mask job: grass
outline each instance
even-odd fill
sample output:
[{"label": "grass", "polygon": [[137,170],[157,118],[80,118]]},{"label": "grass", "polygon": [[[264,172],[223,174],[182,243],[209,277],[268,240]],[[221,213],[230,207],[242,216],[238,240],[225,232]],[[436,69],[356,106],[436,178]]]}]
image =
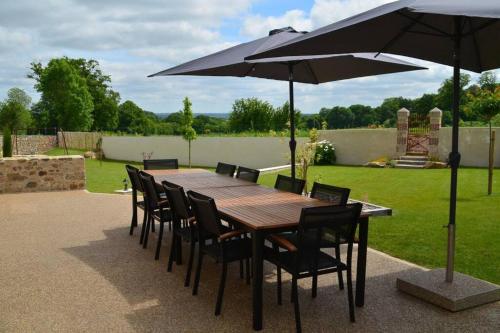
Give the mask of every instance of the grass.
[{"label": "grass", "polygon": [[[401,169],[382,169],[346,166],[315,166],[310,168],[309,185],[315,180],[322,182],[351,188],[351,197],[393,208],[393,216],[388,217],[371,218],[369,246],[394,256],[429,268],[444,267],[446,263],[446,245],[447,231],[443,227],[448,221],[450,171],[446,169],[411,170]],[[487,170],[478,168],[461,168],[459,172],[457,213],[456,266],[457,271],[500,284],[500,226],[500,173],[494,179],[494,193],[490,196],[486,195],[487,183]],[[131,162],[106,160],[102,162],[86,159],[87,188],[89,191],[110,193],[122,187],[122,180],[127,176],[124,167],[125,162],[140,167],[139,163]],[[275,173],[261,175],[259,183],[272,187],[276,177]],[[65,153],[61,148],[49,151],[49,155],[59,155]],[[70,153],[82,154],[82,151],[71,150]]]}]

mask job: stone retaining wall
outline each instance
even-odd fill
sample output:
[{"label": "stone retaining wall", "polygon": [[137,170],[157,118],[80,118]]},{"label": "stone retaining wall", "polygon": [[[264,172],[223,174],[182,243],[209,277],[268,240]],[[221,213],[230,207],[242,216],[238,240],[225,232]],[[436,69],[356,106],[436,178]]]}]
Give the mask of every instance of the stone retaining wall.
[{"label": "stone retaining wall", "polygon": [[[46,152],[56,147],[57,147],[57,136],[43,135],[19,135],[16,143],[16,136],[12,135],[12,142],[13,154],[20,155],[26,155],[41,154]],[[3,143],[3,138],[0,134],[0,154],[1,154]]]},{"label": "stone retaining wall", "polygon": [[45,191],[80,190],[85,189],[85,176],[84,157],[77,155],[57,156],[33,155],[31,156],[18,156],[10,158],[0,158],[0,193],[34,192]]}]

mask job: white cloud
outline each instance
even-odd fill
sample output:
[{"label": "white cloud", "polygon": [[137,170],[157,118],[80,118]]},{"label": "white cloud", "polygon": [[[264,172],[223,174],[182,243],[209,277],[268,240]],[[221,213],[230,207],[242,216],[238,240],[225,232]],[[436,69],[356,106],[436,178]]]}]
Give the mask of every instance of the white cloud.
[{"label": "white cloud", "polygon": [[268,35],[269,31],[274,29],[291,26],[298,31],[309,31],[312,27],[311,19],[307,17],[306,13],[300,10],[290,10],[280,17],[272,16],[265,17],[260,15],[252,15],[247,17],[244,21],[241,33],[246,36],[253,38],[259,38]]}]

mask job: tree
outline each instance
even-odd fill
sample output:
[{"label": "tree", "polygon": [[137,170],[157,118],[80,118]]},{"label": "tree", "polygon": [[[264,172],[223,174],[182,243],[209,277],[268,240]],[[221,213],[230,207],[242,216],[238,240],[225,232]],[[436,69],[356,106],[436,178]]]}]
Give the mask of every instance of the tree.
[{"label": "tree", "polygon": [[492,131],[492,119],[500,113],[500,85],[497,84],[495,75],[487,72],[482,74],[478,81],[480,89],[473,94],[468,95],[469,102],[466,106],[466,112],[472,113],[479,116],[482,119],[489,124],[489,148],[488,195],[492,194],[492,182],[494,163],[493,159],[494,153],[494,147],[495,135]]},{"label": "tree", "polygon": [[93,121],[92,115],[93,105],[92,97],[89,92],[85,79],[81,77],[79,73],[70,63],[67,58],[60,58],[58,59],[52,59],[45,68],[38,64],[32,64],[32,73],[28,76],[37,80],[35,87],[42,95],[41,99],[48,111],[50,121],[59,128],[72,131],[86,131],[91,128]]},{"label": "tree", "polygon": [[[90,94],[93,105],[91,113],[93,119],[91,129],[94,130],[115,130],[118,124],[118,106],[120,99],[119,94],[111,89],[111,78],[102,72],[97,61],[92,59],[88,60],[82,58],[74,59],[66,57],[52,59],[49,63],[53,62],[64,62],[74,69],[77,75],[85,81],[88,92]],[[42,77],[47,70],[49,65],[45,67],[40,63],[33,62],[31,65],[31,71],[28,75],[29,78],[33,78],[36,82],[35,87],[38,91],[42,92]],[[48,113],[50,109],[44,110],[40,107],[50,107],[50,105],[38,105],[38,114]],[[47,117],[51,121],[51,125],[55,125],[55,117]]]},{"label": "tree", "polygon": [[147,119],[145,115],[143,110],[133,102],[128,100],[120,104],[118,108],[119,112],[119,130],[124,131],[128,133],[140,134],[144,134],[147,123]]},{"label": "tree", "polygon": [[11,133],[21,129],[27,129],[32,122],[31,115],[29,109],[31,102],[31,98],[22,90],[18,88],[11,88],[7,94],[7,98],[4,103],[1,104],[0,109],[0,127],[9,129]]},{"label": "tree", "polygon": [[234,102],[229,119],[229,125],[231,130],[235,132],[251,131],[258,132],[269,131],[270,127],[270,122],[274,109],[268,102],[262,101],[256,98],[250,98],[246,99],[239,99]]},{"label": "tree", "polygon": [[191,141],[196,139],[197,134],[193,127],[192,128],[193,123],[193,119],[192,104],[188,97],[185,97],[183,101],[182,119],[183,125],[183,133],[182,135],[185,140],[188,141],[188,165],[191,169]]},{"label": "tree", "polygon": [[353,127],[365,127],[376,123],[377,121],[376,116],[372,108],[369,106],[358,104],[354,105],[350,105],[349,109],[353,115],[354,118],[353,123]]},{"label": "tree", "polygon": [[3,131],[3,145],[2,147],[3,157],[12,157],[12,145],[11,132],[9,128],[7,126]]},{"label": "tree", "polygon": [[328,124],[328,128],[338,129],[341,128],[348,128],[352,127],[353,123],[354,117],[353,113],[348,108],[336,106],[323,113],[326,117],[325,118]]},{"label": "tree", "polygon": [[[444,81],[439,89],[435,99],[435,103],[438,108],[444,111],[452,111],[453,91],[453,78],[449,78]],[[464,120],[471,120],[472,118],[464,112],[464,107],[467,103],[468,98],[465,92],[465,88],[469,85],[471,78],[469,74],[461,73],[460,76],[460,117]]]}]

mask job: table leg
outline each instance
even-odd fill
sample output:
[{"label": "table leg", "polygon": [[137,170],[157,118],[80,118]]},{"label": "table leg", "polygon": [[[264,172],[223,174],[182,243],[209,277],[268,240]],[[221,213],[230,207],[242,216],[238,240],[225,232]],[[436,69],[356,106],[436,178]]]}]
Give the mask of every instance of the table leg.
[{"label": "table leg", "polygon": [[359,241],[358,246],[357,265],[356,288],[355,302],[356,306],[360,307],[364,306],[365,283],[366,271],[367,252],[368,234],[368,217],[364,217],[359,219]]},{"label": "table leg", "polygon": [[253,330],[262,330],[263,304],[263,292],[262,288],[263,280],[263,260],[264,238],[263,232],[259,231],[254,231],[252,234],[253,249],[252,258],[253,271],[252,288],[253,296],[252,294],[253,306]]}]

